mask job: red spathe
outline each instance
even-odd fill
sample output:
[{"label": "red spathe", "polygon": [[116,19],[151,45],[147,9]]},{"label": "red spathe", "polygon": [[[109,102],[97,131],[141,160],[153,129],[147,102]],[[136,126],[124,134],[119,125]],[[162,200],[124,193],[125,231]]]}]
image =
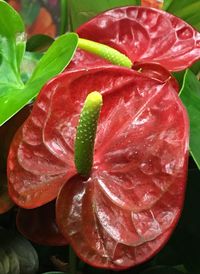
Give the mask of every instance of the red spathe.
[{"label": "red spathe", "polygon": [[[153,79],[133,70],[110,65],[106,67],[99,67],[65,72],[48,83],[42,90],[34,106],[31,114],[18,132],[12,143],[8,159],[9,192],[14,201],[20,206],[26,208],[34,208],[47,203],[57,197],[57,221],[61,231],[82,259],[94,266],[116,269],[122,269],[141,263],[157,252],[167,240],[179,218],[183,203],[185,188],[188,152],[188,137],[189,131],[187,114],[179,98],[173,81],[169,78],[164,81]],[[103,96],[103,105],[97,131],[94,156],[94,163],[90,178],[86,181],[77,176],[70,178],[76,173],[74,165],[74,140],[79,116],[85,99],[88,93],[95,90],[100,91]],[[63,185],[62,189],[58,197],[58,193]]]}]

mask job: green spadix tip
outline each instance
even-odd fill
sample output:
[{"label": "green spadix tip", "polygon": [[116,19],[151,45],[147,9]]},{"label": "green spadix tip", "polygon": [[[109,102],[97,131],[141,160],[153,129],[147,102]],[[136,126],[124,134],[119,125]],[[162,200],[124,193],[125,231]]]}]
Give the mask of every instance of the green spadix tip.
[{"label": "green spadix tip", "polygon": [[94,108],[98,107],[97,108],[102,105],[103,101],[102,99],[102,95],[98,92],[96,91],[92,91],[94,92],[89,93],[87,97],[86,98],[84,106],[87,107],[96,109]]},{"label": "green spadix tip", "polygon": [[81,49],[96,55],[107,60],[111,63],[115,65],[123,66],[124,67],[131,68],[133,64],[131,60],[124,54],[113,48],[104,44],[81,38],[79,38],[78,41],[78,47]]},{"label": "green spadix tip", "polygon": [[94,144],[99,116],[100,112],[103,102],[102,96],[99,92],[95,91],[90,93],[89,93],[85,100],[83,108],[81,112],[79,122],[77,128],[75,143],[75,165],[78,173],[85,177],[89,176],[92,168],[93,162],[93,158]]}]

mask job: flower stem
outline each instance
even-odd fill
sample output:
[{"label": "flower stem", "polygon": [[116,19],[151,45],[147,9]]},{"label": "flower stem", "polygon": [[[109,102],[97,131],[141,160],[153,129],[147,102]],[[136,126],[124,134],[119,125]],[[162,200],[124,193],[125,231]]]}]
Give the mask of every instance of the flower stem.
[{"label": "flower stem", "polygon": [[128,57],[117,50],[112,48],[112,47],[99,43],[85,39],[81,38],[79,38],[78,42],[78,46],[79,48],[89,52],[103,58],[107,60],[111,63],[116,65],[123,66],[129,68],[131,68],[133,64],[132,63],[132,62]]},{"label": "flower stem", "polygon": [[89,93],[86,99],[81,113],[76,135],[75,144],[75,163],[78,173],[84,177],[89,177],[92,168],[93,162],[93,157],[94,143],[96,134],[97,124],[102,104],[102,97],[100,93],[96,91]]}]

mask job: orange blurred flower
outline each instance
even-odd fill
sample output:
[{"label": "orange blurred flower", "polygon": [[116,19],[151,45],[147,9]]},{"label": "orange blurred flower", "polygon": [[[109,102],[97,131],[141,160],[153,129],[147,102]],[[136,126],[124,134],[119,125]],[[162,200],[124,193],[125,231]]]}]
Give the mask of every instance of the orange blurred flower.
[{"label": "orange blurred flower", "polygon": [[39,12],[38,16],[36,20],[32,25],[27,27],[27,32],[29,37],[30,36],[37,34],[44,34],[53,37],[57,36],[56,35],[56,27],[52,19],[52,17],[50,13],[43,7],[42,7]]},{"label": "orange blurred flower", "polygon": [[164,1],[165,0],[141,0],[141,4],[142,6],[151,7],[155,8],[160,9],[163,7]]},{"label": "orange blurred flower", "polygon": [[[40,34],[44,34],[53,37],[55,37],[57,32],[55,23],[54,22],[51,14],[45,7],[41,7],[35,21],[29,27],[27,24],[26,29],[27,33],[29,37],[33,35]],[[20,13],[21,7],[22,9],[20,0],[8,0],[8,3],[16,10]]]}]

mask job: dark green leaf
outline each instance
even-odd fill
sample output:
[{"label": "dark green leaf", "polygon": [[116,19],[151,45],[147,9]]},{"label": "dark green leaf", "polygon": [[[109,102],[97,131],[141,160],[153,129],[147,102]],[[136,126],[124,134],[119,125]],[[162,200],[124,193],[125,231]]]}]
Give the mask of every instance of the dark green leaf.
[{"label": "dark green leaf", "polygon": [[26,50],[30,52],[34,51],[43,51],[48,49],[50,45],[54,42],[54,39],[51,37],[46,35],[38,34],[40,35],[35,35],[28,39],[26,46]]},{"label": "dark green leaf", "polygon": [[38,257],[36,251],[28,241],[20,236],[6,230],[2,228],[0,228],[0,237],[1,247],[0,251],[2,250],[0,258],[0,262],[4,269],[5,270],[6,268],[5,274],[34,274],[37,272],[38,268]]},{"label": "dark green leaf", "polygon": [[174,72],[172,73],[174,77],[175,77],[178,82],[180,87],[182,86],[185,72],[185,69],[184,71]]},{"label": "dark green leaf", "polygon": [[164,2],[163,9],[166,10],[167,10],[170,5],[171,4],[173,0],[164,0]]},{"label": "dark green leaf", "polygon": [[9,267],[8,272],[5,273],[8,274],[16,274],[20,273],[20,266],[19,262],[18,257],[15,251],[14,252],[11,248],[7,247],[4,250],[5,253],[7,257],[9,263]]},{"label": "dark green leaf", "polygon": [[190,150],[191,154],[199,169],[200,169],[200,83],[197,79],[195,75],[189,70],[188,69],[185,73],[182,88],[180,92],[180,97],[186,108],[188,112],[190,123]]},{"label": "dark green leaf", "polygon": [[200,61],[196,62],[189,68],[191,69],[193,73],[197,75],[200,71]]},{"label": "dark green leaf", "polygon": [[89,0],[85,1],[79,0],[69,0],[68,3],[68,9],[71,27],[71,30],[74,30],[83,23],[87,21],[99,13],[112,8],[121,6],[132,5],[137,5],[141,2],[140,1],[134,0],[103,0],[99,1]]},{"label": "dark green leaf", "polygon": [[2,259],[0,259],[3,270],[2,272],[6,274],[7,273],[9,273],[9,267],[10,269],[9,264],[9,259],[5,251],[1,248],[0,249],[0,258]]}]

